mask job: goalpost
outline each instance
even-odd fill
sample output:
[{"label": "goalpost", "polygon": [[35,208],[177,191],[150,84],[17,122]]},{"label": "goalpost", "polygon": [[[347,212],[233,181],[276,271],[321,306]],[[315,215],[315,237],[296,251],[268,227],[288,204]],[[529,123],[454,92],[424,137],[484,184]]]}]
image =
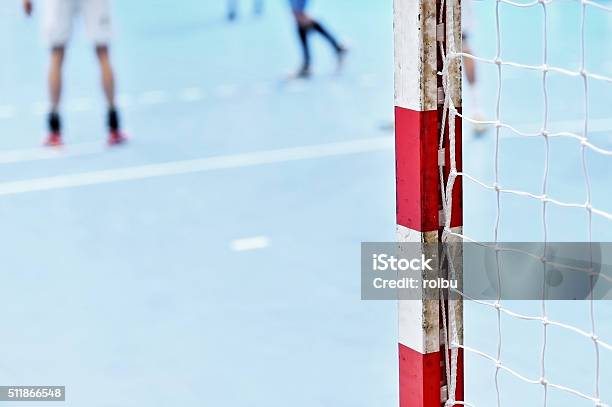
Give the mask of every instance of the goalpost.
[{"label": "goalpost", "polygon": [[[593,203],[586,154],[612,157],[612,152],[589,138],[589,81],[612,83],[612,78],[588,70],[585,63],[585,30],[587,9],[591,8],[612,14],[612,6],[593,0],[571,0],[581,8],[580,66],[574,70],[552,66],[548,58],[548,7],[560,0],[485,0],[495,4],[496,32],[487,33],[496,40],[496,54],[487,58],[462,52],[462,0],[394,0],[396,191],[397,239],[402,242],[424,243],[433,242],[469,242],[475,241],[463,233],[463,184],[469,182],[489,192],[497,205],[494,243],[498,244],[500,201],[503,196],[514,196],[536,201],[541,207],[541,218],[533,221],[543,224],[545,242],[547,238],[547,219],[551,206],[581,210],[588,222],[588,242],[592,241],[593,218],[606,222],[612,222],[612,212]],[[399,300],[399,395],[401,407],[472,406],[469,394],[464,394],[465,374],[464,358],[468,355],[485,359],[495,371],[494,387],[497,394],[497,406],[501,405],[498,373],[503,372],[526,384],[540,386],[543,396],[529,405],[548,405],[550,391],[558,391],[587,405],[609,407],[612,400],[602,398],[602,369],[602,352],[612,352],[611,338],[599,337],[592,297],[587,329],[549,318],[544,298],[539,315],[526,315],[509,309],[501,299],[489,302],[479,301],[497,316],[497,325],[490,330],[497,338],[497,355],[465,345],[463,337],[464,301],[473,300],[461,294],[459,299],[451,299],[448,294],[440,300]],[[544,175],[539,192],[504,187],[499,172],[499,148],[502,131],[512,132],[516,137],[542,139],[545,146]],[[504,68],[531,70],[540,75],[544,117],[539,130],[530,132],[505,121],[500,112]],[[592,344],[593,353],[585,356],[593,361],[592,386],[588,391],[568,383],[559,383],[548,378],[546,336],[551,326],[578,336]],[[541,11],[542,62],[534,65],[504,59],[500,30],[500,6]],[[510,368],[502,356],[502,316],[540,323],[544,339],[541,348],[539,377],[529,376]],[[559,139],[574,141],[580,154],[586,192],[570,202],[549,195],[549,166],[550,144]],[[494,67],[497,74],[496,103],[493,117],[477,120],[462,112],[462,61],[465,57]],[[549,77],[552,72],[582,80],[584,102],[580,129],[552,130],[549,121]],[[495,155],[490,180],[484,180],[463,171],[462,122],[489,126],[489,137],[495,139]],[[453,260],[460,272],[462,260],[460,252]]]},{"label": "goalpost", "polygon": [[[448,31],[446,21],[452,21],[451,27],[461,27],[461,15],[458,3],[444,7],[444,0],[394,0],[396,154],[397,233],[399,242],[435,242],[442,239],[444,227],[460,233],[462,224],[461,179],[455,175],[461,168],[461,120],[455,115],[448,115],[449,103],[459,110],[461,105],[461,68],[457,60],[444,66],[445,52],[455,44],[461,44],[461,30]],[[451,321],[454,331],[452,335],[460,341],[462,334],[462,312],[460,302],[425,300],[419,301],[399,301],[399,337],[400,407],[426,407],[439,406],[449,400],[463,400],[463,351],[456,346],[447,346],[449,336],[443,330],[444,321]],[[450,187],[448,197],[442,182]],[[450,205],[441,205],[445,198]],[[445,69],[446,76],[437,75]]]}]

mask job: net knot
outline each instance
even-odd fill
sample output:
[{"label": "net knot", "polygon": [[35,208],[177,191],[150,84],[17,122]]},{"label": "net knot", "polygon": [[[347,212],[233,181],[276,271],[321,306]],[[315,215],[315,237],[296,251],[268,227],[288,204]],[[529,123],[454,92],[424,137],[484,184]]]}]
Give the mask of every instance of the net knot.
[{"label": "net knot", "polygon": [[550,383],[548,381],[545,377],[541,377],[539,380],[540,384],[544,386],[546,386]]},{"label": "net knot", "polygon": [[502,63],[502,61],[500,57],[496,57],[493,61],[495,65],[496,65],[500,66]]},{"label": "net knot", "polygon": [[545,327],[546,326],[550,325],[551,321],[546,317],[543,317],[542,319],[542,323]]},{"label": "net knot", "polygon": [[591,334],[591,340],[592,338],[593,342],[598,342],[599,340],[599,336],[594,333]]},{"label": "net knot", "polygon": [[584,206],[585,206],[585,208],[588,212],[592,212],[593,208],[592,204],[590,203],[592,202],[586,202]]}]

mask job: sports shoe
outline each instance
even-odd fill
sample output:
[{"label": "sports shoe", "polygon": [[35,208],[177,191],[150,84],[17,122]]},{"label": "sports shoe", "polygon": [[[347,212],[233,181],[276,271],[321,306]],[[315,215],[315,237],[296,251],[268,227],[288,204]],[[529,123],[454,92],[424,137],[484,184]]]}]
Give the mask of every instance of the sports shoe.
[{"label": "sports shoe", "polygon": [[306,79],[310,78],[312,73],[309,66],[304,66],[299,70],[291,76],[291,78],[296,79]]},{"label": "sports shoe", "polygon": [[51,132],[47,138],[44,143],[45,146],[50,147],[58,147],[63,145],[61,133],[59,132]]},{"label": "sports shoe", "polygon": [[126,142],[127,142],[127,137],[119,131],[111,131],[109,134],[108,143],[110,146],[114,146],[122,144]]},{"label": "sports shoe", "polygon": [[340,46],[336,53],[337,59],[337,72],[341,72],[345,64],[345,62],[348,52],[349,52],[348,48],[344,47],[345,46]]}]

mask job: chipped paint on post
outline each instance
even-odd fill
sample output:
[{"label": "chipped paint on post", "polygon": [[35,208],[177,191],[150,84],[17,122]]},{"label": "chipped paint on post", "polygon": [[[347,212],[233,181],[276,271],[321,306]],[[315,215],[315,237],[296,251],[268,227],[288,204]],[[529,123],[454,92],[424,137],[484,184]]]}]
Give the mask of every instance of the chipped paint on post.
[{"label": "chipped paint on post", "polygon": [[434,1],[408,0],[394,0],[395,62],[395,106],[420,111],[435,110],[437,103],[437,83],[436,74],[437,70],[436,13],[436,5]]}]

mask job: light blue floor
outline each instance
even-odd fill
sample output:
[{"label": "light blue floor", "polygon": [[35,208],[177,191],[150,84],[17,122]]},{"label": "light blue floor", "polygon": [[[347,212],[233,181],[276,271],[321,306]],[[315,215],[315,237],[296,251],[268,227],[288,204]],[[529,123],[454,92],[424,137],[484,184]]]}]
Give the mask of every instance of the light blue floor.
[{"label": "light blue floor", "polygon": [[[314,159],[17,195],[0,197],[2,262],[0,292],[3,326],[0,338],[0,384],[66,384],[69,406],[373,406],[397,404],[396,304],[360,302],[359,255],[360,241],[394,239],[394,168],[392,148],[369,153]],[[352,6],[354,0],[319,2],[313,10],[352,46],[350,62],[343,76],[335,77],[331,52],[322,41],[315,40],[316,74],[311,83],[283,84],[285,76],[300,65],[292,19],[283,1],[268,1],[264,17],[257,19],[245,11],[235,25],[224,23],[224,1],[115,1],[116,37],[114,56],[125,120],[132,142],[125,149],[109,152],[101,147],[105,136],[96,64],[87,42],[81,35],[70,50],[66,73],[65,116],[67,143],[94,153],[1,165],[0,182],[13,181],[191,159],[392,136],[379,128],[392,118],[392,13],[389,1]],[[18,149],[18,156],[33,157],[44,132],[44,117],[36,112],[46,99],[44,77],[47,54],[39,42],[37,22],[21,17],[18,2],[0,4],[0,50],[0,104],[6,117],[0,120],[0,160]],[[234,252],[229,246],[234,239],[266,235],[271,245],[260,251]],[[201,98],[185,97],[197,89]]]},{"label": "light blue floor", "polygon": [[[394,302],[360,302],[359,242],[394,240],[394,162],[391,148],[374,151],[186,174],[0,196],[2,271],[0,296],[3,324],[0,340],[0,384],[66,384],[69,406],[323,406],[397,406],[397,316]],[[283,1],[267,1],[264,17],[254,19],[245,0],[240,21],[230,26],[223,21],[224,1],[115,1],[116,41],[113,49],[125,122],[132,143],[116,152],[103,149],[104,126],[95,60],[83,35],[76,40],[67,60],[64,116],[68,146],[61,155],[44,160],[38,147],[44,131],[46,50],[40,45],[37,22],[22,18],[18,4],[0,3],[0,192],[5,183],[147,165],[392,136],[380,129],[391,121],[393,108],[392,1],[318,0],[311,10],[347,41],[352,53],[344,74],[335,77],[332,55],[323,42],[315,41],[315,78],[309,82],[283,83],[284,76],[298,66],[299,54],[290,17]],[[506,136],[503,141],[503,179],[521,189],[540,191],[542,145]],[[591,391],[592,359],[578,357],[588,341],[551,334],[551,367],[559,381],[570,380]],[[504,326],[504,350],[512,367],[536,376],[540,327],[508,320]],[[540,119],[537,79],[515,75],[507,87],[509,101],[505,110],[513,123],[537,123]],[[483,240],[491,239],[495,211],[493,195],[466,183],[465,209],[467,234]],[[539,204],[508,200],[504,209],[514,215],[502,216],[503,239],[540,240]],[[550,191],[584,202],[583,182],[572,145],[560,146]],[[492,365],[470,356],[467,361],[467,395],[478,405],[493,405]],[[491,180],[492,134],[476,139],[465,130],[465,169],[484,180]],[[466,341],[494,353],[494,313],[466,306]],[[526,29],[507,34],[509,55],[539,62],[538,48],[527,50],[520,45],[538,35],[528,27],[538,19],[508,11],[509,24],[521,22]],[[551,121],[579,120],[580,86],[566,86],[553,99]],[[549,224],[557,239],[586,240],[584,219],[551,209]],[[596,205],[610,212],[609,160],[593,156],[591,174]],[[504,377],[506,399],[539,406],[540,390]],[[551,316],[582,325],[589,314],[582,303],[551,306]],[[572,11],[556,10],[551,35],[575,40]],[[495,72],[482,68],[480,88],[483,111],[493,113]],[[266,235],[271,245],[261,250],[235,253],[230,246],[235,239]],[[593,86],[593,119],[610,117],[607,92]],[[554,50],[551,62],[576,66],[576,44],[568,40],[565,48]],[[598,17],[589,40],[605,51],[610,22]],[[610,305],[602,302],[597,308],[600,336],[612,339]],[[480,2],[476,10],[479,32],[491,33],[490,2]],[[602,350],[602,392],[610,401],[611,354]],[[493,35],[474,36],[477,52],[492,56]],[[610,74],[612,57],[604,52],[594,53],[592,66]],[[599,219],[594,239],[611,240],[610,228]],[[570,367],[558,365],[568,348],[577,350]],[[612,147],[607,131],[594,135],[603,147]],[[565,397],[554,406],[581,406],[580,402]]]}]

